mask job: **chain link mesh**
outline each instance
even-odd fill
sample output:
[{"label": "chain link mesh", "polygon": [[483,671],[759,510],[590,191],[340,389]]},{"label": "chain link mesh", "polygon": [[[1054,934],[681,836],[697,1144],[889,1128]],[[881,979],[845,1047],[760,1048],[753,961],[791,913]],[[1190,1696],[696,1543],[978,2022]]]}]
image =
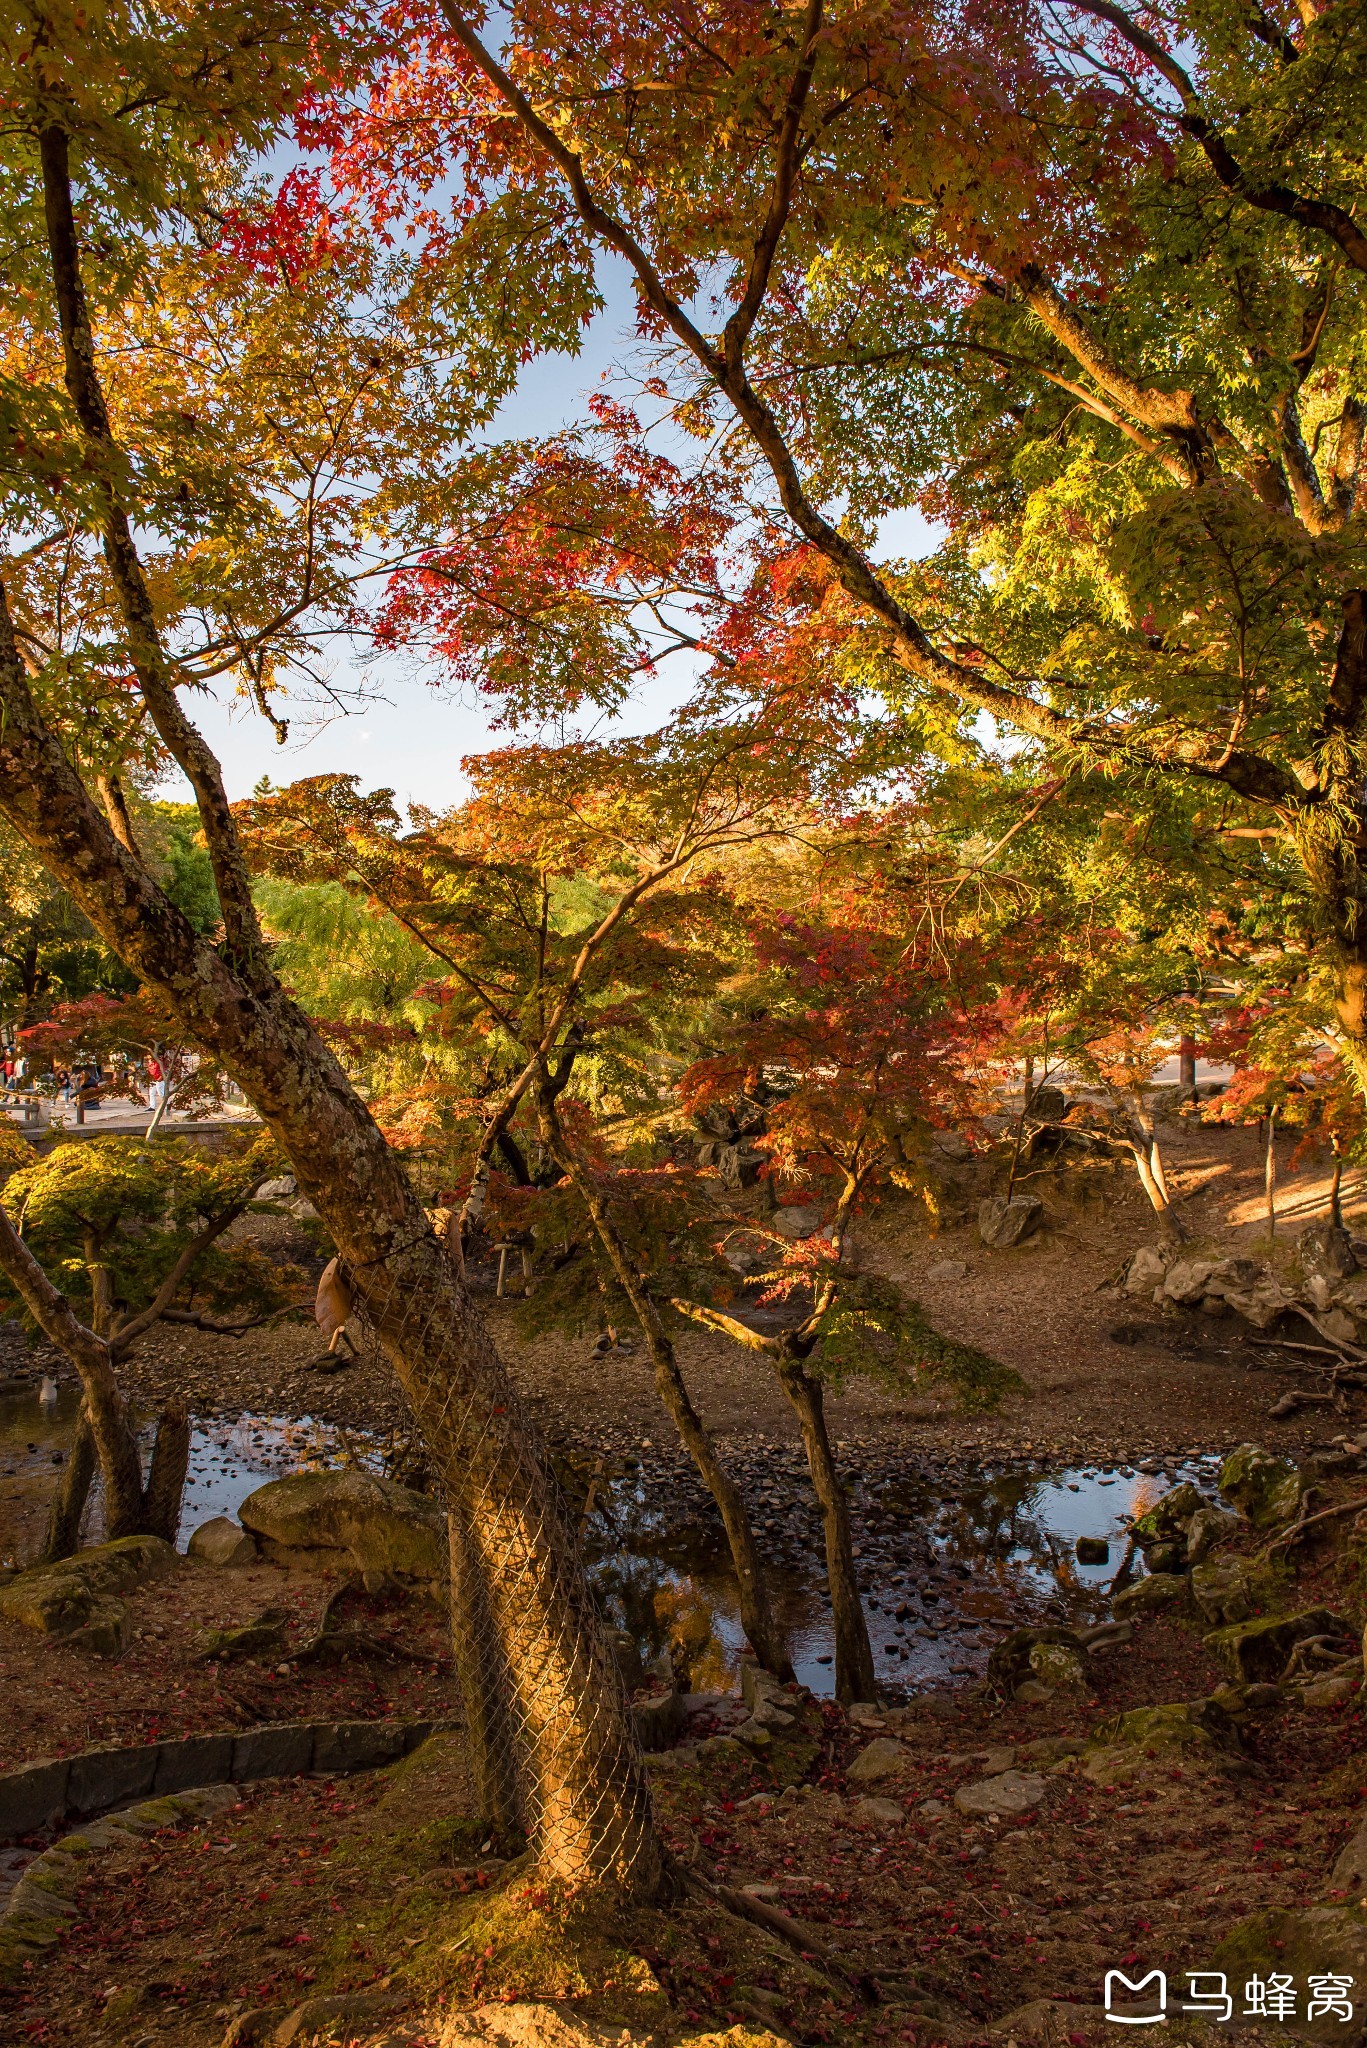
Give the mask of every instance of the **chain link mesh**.
[{"label": "chain link mesh", "polygon": [[[450,1527],[452,1640],[476,1789],[487,1819],[510,1835],[524,1834],[542,1873],[572,1888],[608,1881],[630,1895],[655,1889],[660,1861],[642,1755],[623,1679],[582,1564],[574,1515],[546,1456],[536,1423],[498,1358],[482,1317],[453,1269],[448,1305],[402,1306],[393,1284],[367,1287],[365,1275],[352,1275],[354,1310],[367,1349],[374,1345],[403,1380]],[[467,1392],[442,1365],[445,1354],[476,1356],[482,1369]]]}]

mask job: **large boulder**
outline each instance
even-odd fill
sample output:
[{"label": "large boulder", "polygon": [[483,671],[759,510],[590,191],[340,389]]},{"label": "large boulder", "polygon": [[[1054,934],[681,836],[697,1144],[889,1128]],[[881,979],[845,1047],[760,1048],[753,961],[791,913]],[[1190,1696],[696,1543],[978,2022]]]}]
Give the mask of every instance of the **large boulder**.
[{"label": "large boulder", "polygon": [[1270,1329],[1289,1310],[1295,1307],[1295,1297],[1288,1293],[1273,1275],[1261,1272],[1251,1260],[1230,1260],[1215,1268],[1207,1282],[1206,1301],[1220,1301],[1259,1330]]},{"label": "large boulder", "polygon": [[1295,1466],[1287,1460],[1273,1455],[1253,1444],[1243,1444],[1222,1465],[1218,1483],[1219,1491],[1255,1528],[1268,1528],[1293,1518],[1298,1511],[1304,1490],[1304,1480]]},{"label": "large boulder", "polygon": [[1203,1505],[1192,1517],[1186,1528],[1186,1562],[1192,1566],[1200,1564],[1216,1546],[1234,1534],[1238,1527],[1237,1517],[1223,1510]]},{"label": "large boulder", "polygon": [[85,1550],[59,1562],[22,1572],[0,1591],[0,1616],[75,1647],[103,1654],[115,1654],[127,1645],[128,1613],[119,1595],[174,1568],[179,1560],[173,1546],[154,1536],[131,1536]]},{"label": "large boulder", "polygon": [[1272,1605],[1281,1585],[1279,1575],[1270,1567],[1240,1557],[1228,1556],[1201,1563],[1193,1567],[1190,1577],[1192,1595],[1201,1614],[1214,1624],[1234,1624],[1246,1622]]},{"label": "large boulder", "polygon": [[1080,1657],[1085,1649],[1084,1637],[1079,1631],[1059,1625],[1025,1626],[1012,1631],[995,1645],[989,1656],[987,1675],[989,1683],[1008,1696],[1014,1695],[1018,1686],[1038,1677],[1034,1654],[1037,1649],[1046,1646],[1058,1647]]},{"label": "large boulder", "polygon": [[262,1485],[242,1502],[238,1512],[243,1526],[256,1537],[265,1556],[293,1568],[324,1570],[358,1570],[368,1578],[435,1584],[448,1574],[447,1518],[439,1506],[393,1481],[357,1471],[302,1473]]},{"label": "large boulder", "polygon": [[1202,1496],[1193,1484],[1185,1482],[1168,1491],[1131,1525],[1131,1532],[1137,1545],[1146,1550],[1161,1542],[1185,1539],[1187,1529],[1192,1519],[1204,1506]]},{"label": "large boulder", "polygon": [[[1202,1963],[1202,1967],[1224,1973],[1233,1992],[1255,1978],[1291,1984],[1294,2003],[1290,2019],[1256,2029],[1259,2040],[1287,2034],[1312,2043],[1339,2043],[1358,2048],[1362,2040],[1360,1987],[1367,1981],[1367,1917],[1353,1904],[1261,1911],[1237,1923]],[[1308,2020],[1311,1979],[1328,1988],[1334,1978],[1345,1988],[1337,2009],[1324,2010],[1323,1997],[1315,2020]],[[1345,2019],[1344,2001],[1352,2018]]]},{"label": "large boulder", "polygon": [[1350,1278],[1357,1273],[1357,1263],[1349,1234],[1342,1226],[1323,1220],[1309,1224],[1300,1234],[1297,1247],[1301,1268],[1308,1278],[1321,1277],[1332,1282]]},{"label": "large boulder", "polygon": [[1170,1300],[1183,1305],[1194,1305],[1200,1302],[1206,1294],[1209,1282],[1216,1269],[1215,1262],[1201,1259],[1176,1260],[1168,1269],[1163,1282],[1163,1292]]},{"label": "large boulder", "polygon": [[1310,1609],[1294,1615],[1265,1617],[1227,1625],[1203,1637],[1205,1647],[1233,1678],[1244,1683],[1278,1681],[1297,1643],[1316,1637],[1347,1638],[1352,1634],[1344,1620],[1323,1609]]},{"label": "large boulder", "polygon": [[1131,1258],[1124,1283],[1124,1289],[1127,1294],[1152,1298],[1155,1290],[1163,1287],[1170,1258],[1169,1253],[1154,1247],[1140,1247]]},{"label": "large boulder", "polygon": [[1043,1204],[1036,1196],[1015,1196],[1010,1199],[995,1195],[984,1200],[979,1206],[978,1229],[982,1243],[991,1248],[1011,1248],[1021,1243],[1037,1229],[1043,1217]]},{"label": "large boulder", "polygon": [[1156,1573],[1138,1580],[1116,1596],[1113,1602],[1113,1612],[1118,1619],[1186,1605],[1190,1596],[1187,1578],[1179,1573]]},{"label": "large boulder", "polygon": [[1209,1698],[1132,1709],[1095,1726],[1089,1741],[1097,1752],[1125,1747],[1156,1751],[1179,1749],[1210,1750],[1234,1745],[1236,1739],[1228,1716]]}]

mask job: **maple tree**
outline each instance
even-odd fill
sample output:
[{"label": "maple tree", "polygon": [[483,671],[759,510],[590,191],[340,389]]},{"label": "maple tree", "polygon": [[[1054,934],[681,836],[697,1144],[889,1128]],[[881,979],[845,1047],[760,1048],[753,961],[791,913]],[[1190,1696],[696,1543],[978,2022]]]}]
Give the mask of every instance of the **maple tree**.
[{"label": "maple tree", "polygon": [[726,1238],[758,1261],[759,1302],[794,1304],[797,1314],[781,1331],[760,1332],[724,1309],[674,1295],[674,1309],[770,1360],[797,1418],[823,1521],[835,1636],[838,1697],[849,1700],[873,1698],[876,1683],[851,1542],[847,1504],[825,1422],[824,1389],[859,1371],[904,1388],[922,1378],[946,1380],[968,1407],[993,1404],[1017,1377],[972,1347],[940,1337],[896,1285],[860,1269],[849,1250],[857,1210],[882,1185],[923,1186],[931,1131],[969,1121],[998,1031],[989,998],[976,1013],[971,999],[972,963],[961,951],[953,984],[939,950],[857,915],[848,901],[840,922],[816,926],[793,916],[754,933],[756,979],[727,1035],[735,1042],[693,1066],[682,1082],[685,1099],[696,1107],[758,1095],[765,1104],[764,1133],[752,1141],[767,1153],[776,1178],[817,1193],[826,1220],[795,1243],[760,1219],[733,1216]]},{"label": "maple tree", "polygon": [[[550,1180],[577,1171],[554,1106],[575,1078],[590,1073],[594,1097],[636,1095],[644,1117],[657,1110],[660,1079],[678,1059],[668,1027],[704,998],[718,971],[719,864],[788,831],[812,775],[765,718],[693,732],[683,720],[663,737],[556,748],[518,747],[465,764],[476,784],[471,799],[444,819],[424,818],[416,832],[402,833],[389,791],[362,798],[349,778],[325,778],[257,798],[240,812],[253,861],[305,883],[356,891],[430,955],[442,978],[421,987],[413,1054],[428,1066],[427,1086],[396,1120],[430,1172],[443,1153],[445,1177],[465,1188],[459,1224],[467,1248],[483,1217],[494,1157],[525,1187],[537,1180],[514,1128],[523,1104],[532,1106],[532,1142],[544,1145]],[[736,1563],[744,1626],[760,1660],[785,1676],[790,1667],[772,1616],[754,1535],[742,1498],[689,1394],[672,1342],[648,1309],[645,1324],[659,1395],[718,1505]],[[623,1256],[607,1214],[588,1194],[591,1222],[618,1264]]]},{"label": "maple tree", "polygon": [[[479,305],[425,278],[373,237],[334,235],[295,179],[283,209],[264,203],[255,154],[283,139],[288,113],[374,47],[362,15],[222,3],[186,17],[147,18],[116,9],[85,23],[60,10],[12,25],[0,42],[0,91],[6,102],[8,312],[2,365],[6,551],[0,575],[0,812],[187,1038],[234,1076],[273,1133],[325,1224],[411,1403],[449,1497],[456,1640],[480,1798],[495,1820],[531,1826],[547,1874],[648,1896],[663,1879],[639,1754],[563,1510],[488,1334],[406,1176],[337,1059],[273,975],[222,773],[182,694],[225,676],[268,716],[282,661],[306,672],[327,636],[360,626],[358,589],[402,560],[406,542],[384,545],[389,514],[400,520],[406,459],[451,452],[511,383],[527,333],[556,331],[554,294],[523,335],[487,334]],[[222,923],[212,943],[171,898],[139,838],[126,787],[173,762],[191,786]],[[91,1386],[114,1420],[118,1392],[102,1352],[88,1351]],[[453,341],[463,319],[471,337],[470,376],[452,374]],[[377,463],[396,483],[396,497],[376,493]]]},{"label": "maple tree", "polygon": [[250,1208],[257,1189],[280,1169],[272,1141],[257,1136],[211,1158],[182,1139],[148,1147],[139,1140],[109,1137],[58,1145],[46,1156],[24,1162],[5,1181],[0,1217],[0,1308],[15,1309],[68,1356],[85,1390],[81,1416],[50,1521],[44,1556],[51,1561],[74,1550],[96,1461],[101,1473],[107,1538],[148,1532],[175,1541],[191,1436],[185,1403],[173,1400],[161,1415],[146,1478],[130,1403],[119,1382],[119,1367],[158,1324],[169,1321],[239,1335],[286,1305],[291,1274],[250,1246],[223,1247],[223,1236]]},{"label": "maple tree", "polygon": [[[413,10],[380,99],[335,103],[313,134],[339,190],[384,215],[421,204],[440,220],[429,260],[457,278],[499,246],[508,266],[595,307],[591,250],[610,252],[633,280],[651,393],[682,441],[695,433],[724,495],[748,502],[761,558],[805,557],[812,608],[844,634],[846,670],[883,698],[889,723],[981,750],[1002,733],[1049,777],[1066,770],[1065,804],[1104,784],[1125,804],[1162,778],[1214,814],[1208,831],[1260,835],[1293,872],[1288,910],[1331,986],[1349,1055],[1367,1079],[1367,927],[1362,921],[1360,756],[1367,715],[1367,611],[1361,513],[1363,238],[1360,228],[1363,22],[1345,5],[1281,12],[1222,4],[1179,22],[1105,0],[1001,12],[922,9],[887,20],[813,1],[798,15],[719,4],[598,16],[592,35],[560,0],[529,0],[511,10],[498,47],[454,0]],[[910,504],[946,524],[944,544],[921,564],[877,551],[878,518]]]}]

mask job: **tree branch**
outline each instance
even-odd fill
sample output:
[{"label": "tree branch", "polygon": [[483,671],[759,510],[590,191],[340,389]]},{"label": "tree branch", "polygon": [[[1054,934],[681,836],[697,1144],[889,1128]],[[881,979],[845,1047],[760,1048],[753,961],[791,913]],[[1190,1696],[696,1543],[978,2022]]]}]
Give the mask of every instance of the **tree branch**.
[{"label": "tree branch", "polygon": [[1367,237],[1348,211],[1330,201],[1309,197],[1279,183],[1259,183],[1243,170],[1222,134],[1208,121],[1192,78],[1159,42],[1111,0],[1069,0],[1077,11],[1112,26],[1137,53],[1145,57],[1179,96],[1183,110],[1173,118],[1200,145],[1220,185],[1258,210],[1282,215],[1331,238],[1355,268],[1367,273]]},{"label": "tree branch", "polygon": [[264,968],[260,934],[248,874],[215,755],[179,705],[145,575],[116,483],[120,459],[96,365],[94,343],[83,285],[71,190],[69,137],[62,128],[51,124],[40,132],[40,152],[48,244],[63,348],[65,382],[85,438],[101,460],[95,484],[103,505],[102,546],[129,640],[130,653],[140,689],[161,738],[191,784],[202,819],[230,948],[241,963]]}]

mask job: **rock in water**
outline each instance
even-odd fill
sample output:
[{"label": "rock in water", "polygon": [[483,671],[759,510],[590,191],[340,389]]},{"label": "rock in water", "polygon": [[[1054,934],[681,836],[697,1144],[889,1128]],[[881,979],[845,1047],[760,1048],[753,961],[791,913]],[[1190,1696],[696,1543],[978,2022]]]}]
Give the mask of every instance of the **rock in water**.
[{"label": "rock in water", "polygon": [[1086,1565],[1107,1565],[1110,1560],[1110,1545],[1105,1539],[1087,1536],[1077,1538],[1075,1546],[1075,1553],[1079,1562]]},{"label": "rock in water", "polygon": [[190,1537],[187,1547],[187,1555],[206,1563],[222,1567],[233,1567],[255,1563],[258,1554],[255,1542],[240,1525],[230,1517],[218,1516],[198,1525]]},{"label": "rock in water", "polygon": [[363,1574],[433,1585],[446,1577],[448,1568],[446,1515],[431,1501],[390,1480],[357,1471],[303,1473],[267,1483],[248,1496],[238,1508],[242,1523],[259,1541],[265,1557],[299,1569],[359,1569]]},{"label": "rock in water", "polygon": [[1192,1483],[1184,1482],[1161,1496],[1159,1500],[1133,1523],[1131,1531],[1136,1543],[1145,1550],[1158,1543],[1185,1539],[1185,1533],[1191,1519],[1204,1505],[1201,1494]]}]

